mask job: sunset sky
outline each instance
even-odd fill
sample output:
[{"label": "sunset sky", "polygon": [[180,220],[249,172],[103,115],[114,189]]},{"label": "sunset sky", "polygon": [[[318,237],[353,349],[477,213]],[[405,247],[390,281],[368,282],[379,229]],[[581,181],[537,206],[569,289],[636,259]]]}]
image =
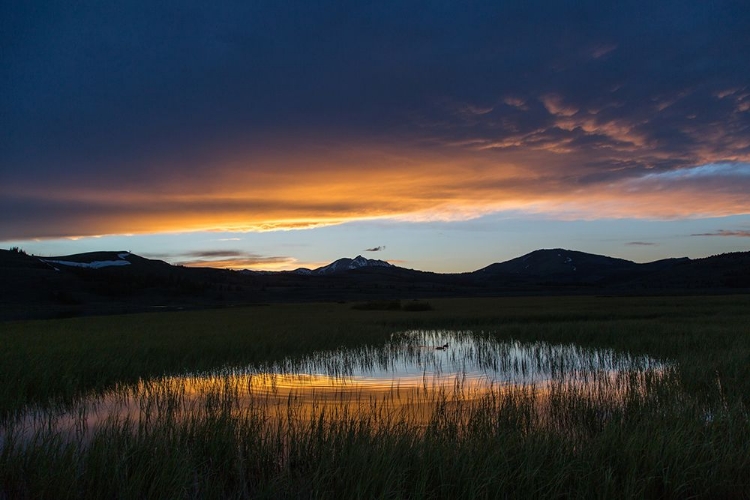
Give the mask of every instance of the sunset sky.
[{"label": "sunset sky", "polygon": [[642,261],[750,250],[750,4],[746,1],[514,1],[346,2],[286,1],[72,2],[67,0],[3,2],[0,11],[0,248],[18,247],[38,255],[62,255],[99,250],[122,250],[185,265],[262,269],[313,267],[360,254],[410,268],[442,272],[469,271],[538,249],[559,247]]}]

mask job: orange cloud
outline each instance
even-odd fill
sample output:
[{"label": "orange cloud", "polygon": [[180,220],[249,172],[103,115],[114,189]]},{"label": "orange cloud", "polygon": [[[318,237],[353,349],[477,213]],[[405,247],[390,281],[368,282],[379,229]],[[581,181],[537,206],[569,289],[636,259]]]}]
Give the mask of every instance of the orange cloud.
[{"label": "orange cloud", "polygon": [[718,230],[718,231],[706,233],[701,233],[691,234],[691,236],[711,236],[734,237],[750,237],[750,230]]},{"label": "orange cloud", "polygon": [[[547,147],[500,150],[447,146],[398,147],[348,146],[339,148],[305,145],[273,156],[237,155],[233,160],[180,177],[178,183],[168,168],[147,181],[113,184],[104,188],[96,182],[61,183],[55,190],[42,184],[32,187],[6,185],[0,189],[4,202],[12,207],[0,230],[1,239],[199,231],[270,231],[304,229],[340,224],[350,221],[386,218],[410,221],[463,220],[498,211],[515,210],[547,214],[553,217],[593,219],[607,217],[666,218],[717,216],[750,213],[750,165],[725,165],[710,169],[687,169],[668,171],[610,168],[605,170],[588,166],[597,156],[559,149],[552,140]],[[604,131],[632,143],[627,127],[607,124],[591,125],[590,130]]]},{"label": "orange cloud", "polygon": [[568,117],[573,116],[579,111],[576,107],[565,103],[561,96],[554,94],[547,94],[541,97],[541,100],[548,112],[553,115]]},{"label": "orange cloud", "polygon": [[[282,270],[291,270],[311,265],[307,263],[300,263],[296,258],[285,256],[266,256],[247,251],[219,249],[217,250],[201,250],[175,254],[145,254],[150,258],[165,259],[176,265],[188,267],[205,267],[231,269],[235,270],[254,269],[271,270],[275,271]],[[321,267],[317,263],[313,263],[314,267]]]},{"label": "orange cloud", "polygon": [[259,269],[272,271],[293,269],[301,267],[295,259],[287,257],[255,258],[249,256],[248,258],[199,260],[177,262],[174,264],[189,267],[205,267],[238,270],[259,268]]}]

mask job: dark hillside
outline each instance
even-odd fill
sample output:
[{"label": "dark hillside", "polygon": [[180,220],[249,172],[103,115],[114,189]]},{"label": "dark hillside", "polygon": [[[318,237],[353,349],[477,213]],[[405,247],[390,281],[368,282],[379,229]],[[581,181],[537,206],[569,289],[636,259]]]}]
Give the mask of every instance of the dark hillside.
[{"label": "dark hillside", "polygon": [[638,265],[628,260],[561,249],[546,249],[535,251],[523,256],[501,263],[493,264],[474,273],[478,274],[493,275],[542,276],[567,275],[573,276],[582,275],[590,278],[604,275],[613,271],[634,269]]},{"label": "dark hillside", "polygon": [[662,269],[646,278],[625,284],[629,286],[636,287],[646,290],[681,290],[686,292],[699,290],[706,291],[717,291],[724,290],[731,291],[750,290],[750,252],[737,252],[713,256],[701,259],[689,260],[680,260],[672,266]]},{"label": "dark hillside", "polygon": [[390,300],[456,297],[589,294],[650,294],[750,293],[750,252],[719,255],[703,259],[667,259],[645,264],[569,250],[541,250],[469,273],[445,274],[416,271],[365,259],[340,259],[333,272],[254,272],[174,266],[162,261],[147,259],[128,252],[98,252],[40,259],[17,251],[0,250],[0,320],[19,319],[236,306],[280,302]]}]

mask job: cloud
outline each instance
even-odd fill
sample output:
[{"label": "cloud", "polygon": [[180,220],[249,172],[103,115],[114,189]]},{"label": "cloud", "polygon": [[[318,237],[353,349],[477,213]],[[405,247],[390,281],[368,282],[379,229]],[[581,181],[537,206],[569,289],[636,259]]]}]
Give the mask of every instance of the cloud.
[{"label": "cloud", "polygon": [[205,258],[211,259],[214,258],[240,257],[244,257],[247,256],[246,252],[239,251],[225,250],[206,250],[202,251],[195,251],[179,254],[185,257],[200,259]]},{"label": "cloud", "polygon": [[369,252],[376,252],[380,251],[385,250],[386,246],[384,245],[380,246],[370,248],[364,250],[366,251]]},{"label": "cloud", "polygon": [[553,115],[568,117],[572,116],[579,112],[579,109],[571,105],[565,104],[560,96],[553,94],[549,94],[541,96],[541,100],[548,112]]},{"label": "cloud", "polygon": [[56,2],[38,10],[26,1],[9,6],[7,32],[18,34],[0,57],[7,76],[0,83],[0,240],[213,230],[250,231],[300,230],[379,218],[406,220],[460,220],[507,209],[563,218],[673,218],[750,214],[750,92],[747,59],[749,6],[744,3],[652,2],[633,0],[614,4],[555,2],[475,2],[470,9],[453,2],[427,9],[410,2],[354,3],[344,11],[318,3],[252,2],[197,7],[178,23],[166,22],[172,14],[167,4],[115,3],[71,10]]},{"label": "cloud", "polygon": [[162,259],[177,265],[189,267],[206,267],[230,269],[246,269],[251,268],[274,269],[291,269],[299,266],[295,258],[284,256],[265,256],[240,250],[197,250],[187,252],[164,254],[143,254],[147,257]]},{"label": "cloud", "polygon": [[[491,152],[478,152],[466,158],[450,149],[421,154],[410,150],[375,153],[364,149],[358,157],[360,168],[355,175],[347,175],[349,162],[334,155],[332,163],[292,175],[282,172],[260,176],[253,172],[215,170],[213,180],[187,180],[177,186],[165,180],[137,190],[128,186],[103,192],[81,186],[53,191],[38,187],[0,186],[0,211],[5,218],[0,229],[0,239],[16,241],[25,239],[116,234],[205,231],[257,231],[302,230],[359,220],[390,219],[411,221],[466,220],[494,212],[519,211],[563,219],[632,218],[663,219],[750,214],[750,164],[717,164],[657,171],[627,164],[609,170],[569,169],[556,153],[517,151],[501,160]],[[541,162],[545,168],[529,169],[523,162]]]},{"label": "cloud", "polygon": [[210,260],[190,260],[173,262],[174,264],[189,267],[206,267],[228,269],[248,269],[257,268],[265,270],[284,270],[299,267],[296,263],[296,259],[289,257],[270,257],[248,256],[234,258]]},{"label": "cloud", "polygon": [[618,48],[616,45],[600,45],[592,48],[591,54],[594,59],[598,59],[606,56]]},{"label": "cloud", "polygon": [[514,107],[523,110],[528,110],[525,100],[517,97],[511,96],[507,96],[502,100],[506,105]]},{"label": "cloud", "polygon": [[750,237],[750,230],[718,230],[718,231],[706,233],[701,233],[691,234],[691,236],[712,236],[735,237]]}]

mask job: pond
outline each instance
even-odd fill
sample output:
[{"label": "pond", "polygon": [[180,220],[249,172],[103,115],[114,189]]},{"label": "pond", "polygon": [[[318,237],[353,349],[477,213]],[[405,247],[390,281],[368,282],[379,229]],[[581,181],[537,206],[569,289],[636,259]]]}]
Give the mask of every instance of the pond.
[{"label": "pond", "polygon": [[316,352],[302,359],[290,359],[264,367],[225,368],[212,372],[145,380],[135,385],[118,386],[106,394],[88,396],[73,406],[53,410],[29,409],[0,432],[0,437],[12,435],[14,440],[25,440],[44,432],[84,442],[99,429],[126,425],[140,432],[169,423],[221,418],[248,418],[267,426],[295,425],[306,422],[365,419],[377,426],[403,423],[424,429],[447,412],[458,422],[471,422],[481,412],[498,415],[524,405],[533,416],[527,425],[558,425],[573,408],[594,415],[596,419],[605,420],[629,400],[647,395],[649,388],[669,371],[670,364],[644,356],[633,356],[607,349],[592,349],[570,344],[500,342],[481,332],[432,330],[396,332],[385,345]]}]

